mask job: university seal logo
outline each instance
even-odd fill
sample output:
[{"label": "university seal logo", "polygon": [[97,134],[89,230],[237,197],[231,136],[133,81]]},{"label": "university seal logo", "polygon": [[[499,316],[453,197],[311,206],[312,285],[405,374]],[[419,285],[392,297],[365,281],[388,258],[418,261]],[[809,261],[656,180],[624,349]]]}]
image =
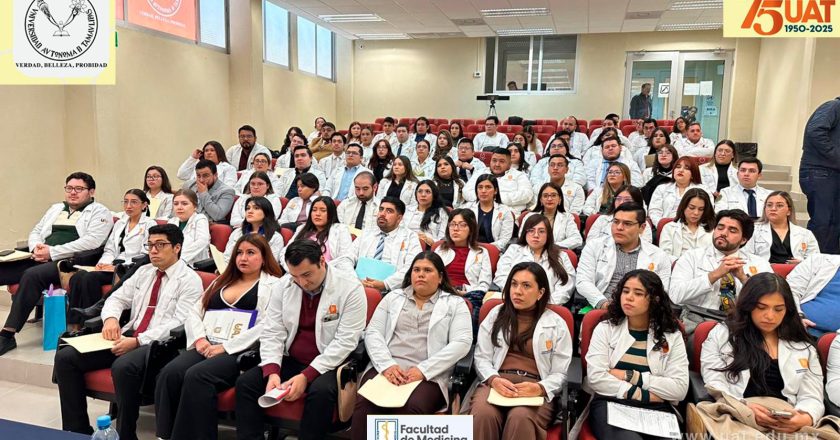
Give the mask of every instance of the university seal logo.
[{"label": "university seal logo", "polygon": [[26,38],[34,50],[43,57],[49,60],[62,62],[76,59],[89,50],[98,36],[99,20],[96,10],[89,0],[33,0],[27,10],[24,19],[24,26]]},{"label": "university seal logo", "polygon": [[148,4],[159,14],[163,16],[170,17],[176,14],[180,9],[182,4],[182,0],[147,0]]}]

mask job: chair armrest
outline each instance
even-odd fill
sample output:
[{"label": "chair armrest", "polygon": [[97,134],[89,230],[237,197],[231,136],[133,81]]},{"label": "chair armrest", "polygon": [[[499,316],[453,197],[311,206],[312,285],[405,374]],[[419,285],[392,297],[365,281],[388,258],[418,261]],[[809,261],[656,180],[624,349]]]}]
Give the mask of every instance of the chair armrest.
[{"label": "chair armrest", "polygon": [[826,392],[824,398],[825,411],[825,415],[830,415],[840,417],[840,407],[839,407],[829,399],[829,398]]},{"label": "chair armrest", "polygon": [[261,360],[258,348],[251,350],[247,350],[238,355],[236,360],[240,371],[246,371],[259,365]]},{"label": "chair armrest", "polygon": [[724,321],[726,317],[726,313],[722,311],[714,309],[709,309],[693,305],[681,305],[682,309],[687,311],[698,315],[704,318],[715,321],[720,322]]},{"label": "chair armrest", "polygon": [[453,377],[459,376],[460,377],[465,377],[471,373],[474,359],[475,345],[472,345],[467,355],[462,358],[457,362],[453,371]]},{"label": "chair armrest", "polygon": [[714,401],[705,387],[705,384],[700,373],[691,371],[689,373],[689,398],[691,402],[696,403],[703,401]]},{"label": "chair armrest", "polygon": [[89,330],[89,333],[94,333],[101,332],[104,324],[101,316],[99,316],[86,320],[83,325],[84,328]]},{"label": "chair armrest", "polygon": [[99,260],[104,252],[104,244],[103,246],[93,249],[77,252],[72,255],[73,264],[78,265],[83,265],[88,266],[97,264]]},{"label": "chair armrest", "polygon": [[354,382],[358,380],[360,374],[370,361],[365,347],[364,340],[360,340],[356,347],[350,354],[344,367],[341,371],[340,383],[342,387],[351,382]]},{"label": "chair armrest", "polygon": [[197,271],[199,271],[211,273],[215,273],[217,269],[215,263],[216,262],[212,259],[207,259],[203,260],[193,263],[193,268]]},{"label": "chair armrest", "polygon": [[26,245],[22,246],[13,248],[18,251],[27,252],[29,251],[29,249],[28,245]]},{"label": "chair armrest", "polygon": [[170,337],[177,338],[186,338],[186,334],[184,325],[182,324],[170,330]]},{"label": "chair armrest", "polygon": [[582,371],[582,360],[578,357],[572,357],[567,373],[567,383],[570,389],[576,390],[581,389],[583,376]]}]

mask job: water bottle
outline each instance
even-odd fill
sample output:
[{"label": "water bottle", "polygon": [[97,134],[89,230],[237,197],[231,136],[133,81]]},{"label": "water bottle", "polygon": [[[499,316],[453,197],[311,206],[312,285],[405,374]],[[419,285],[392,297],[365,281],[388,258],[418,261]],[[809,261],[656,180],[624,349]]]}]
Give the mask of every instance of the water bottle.
[{"label": "water bottle", "polygon": [[108,415],[104,415],[97,418],[97,431],[91,436],[91,440],[118,440],[119,437],[115,429],[111,428],[111,417]]}]

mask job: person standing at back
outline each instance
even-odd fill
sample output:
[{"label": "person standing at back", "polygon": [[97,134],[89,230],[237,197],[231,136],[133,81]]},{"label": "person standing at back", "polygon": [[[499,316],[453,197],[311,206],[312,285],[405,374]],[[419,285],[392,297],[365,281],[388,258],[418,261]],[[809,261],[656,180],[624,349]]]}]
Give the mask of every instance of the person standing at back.
[{"label": "person standing at back", "polygon": [[802,157],[800,162],[799,179],[800,186],[807,199],[807,207],[810,218],[807,226],[814,234],[823,253],[840,254],[840,191],[840,97],[820,105],[811,116],[805,128]]},{"label": "person standing at back", "polygon": [[651,91],[651,83],[644,83],[641,87],[641,92],[632,98],[629,113],[631,119],[643,119],[650,118],[652,114],[652,105],[650,93]]}]

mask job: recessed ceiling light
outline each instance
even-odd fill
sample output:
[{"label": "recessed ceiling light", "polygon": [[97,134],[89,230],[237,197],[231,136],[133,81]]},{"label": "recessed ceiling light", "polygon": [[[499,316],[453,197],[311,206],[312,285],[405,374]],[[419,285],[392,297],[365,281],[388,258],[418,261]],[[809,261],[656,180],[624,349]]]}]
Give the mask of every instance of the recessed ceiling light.
[{"label": "recessed ceiling light", "polygon": [[674,24],[664,24],[657,27],[657,30],[662,31],[673,31],[696,30],[714,30],[722,28],[723,24],[718,22],[719,23],[696,23]]},{"label": "recessed ceiling light", "polygon": [[324,21],[329,22],[337,23],[348,22],[381,22],[385,20],[375,14],[339,14],[337,15],[319,15],[318,18]]},{"label": "recessed ceiling light", "polygon": [[685,10],[708,9],[721,9],[723,6],[723,0],[681,0],[676,2],[671,5],[670,10]]},{"label": "recessed ceiling light", "polygon": [[549,14],[549,10],[543,7],[541,8],[515,8],[493,9],[483,9],[479,12],[485,17],[511,17],[534,16],[544,16]]},{"label": "recessed ceiling light", "polygon": [[497,36],[521,36],[540,35],[544,35],[553,34],[554,30],[551,28],[528,28],[524,29],[504,29],[496,30]]},{"label": "recessed ceiling light", "polygon": [[407,39],[411,39],[408,35],[404,33],[371,33],[369,34],[356,34],[357,37],[364,40],[388,40]]}]

